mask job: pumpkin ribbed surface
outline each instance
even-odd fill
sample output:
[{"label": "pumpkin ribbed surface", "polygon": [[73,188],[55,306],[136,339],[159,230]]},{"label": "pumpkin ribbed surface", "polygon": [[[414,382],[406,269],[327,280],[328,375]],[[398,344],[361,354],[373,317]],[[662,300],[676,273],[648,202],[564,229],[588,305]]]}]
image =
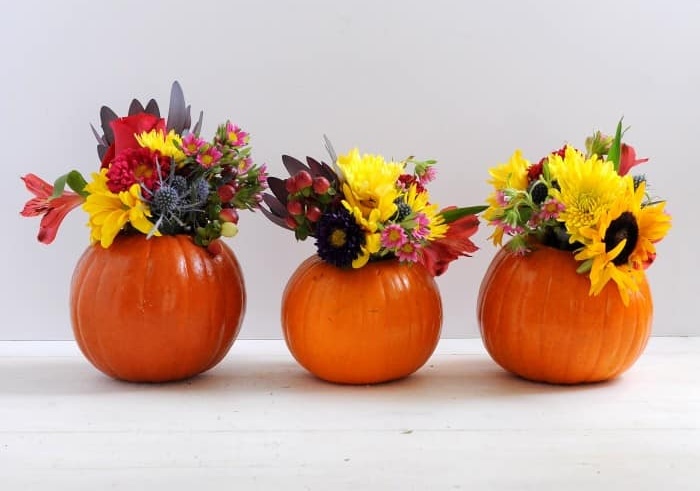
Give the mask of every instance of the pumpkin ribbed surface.
[{"label": "pumpkin ribbed surface", "polygon": [[142,235],[119,236],[107,250],[98,244],[87,248],[76,266],[71,284],[70,307],[73,330],[77,343],[84,354],[99,370],[112,377],[129,381],[158,382],[187,378],[212,368],[227,354],[239,331],[245,310],[246,296],[241,270],[232,250],[222,242],[222,252],[215,256],[205,249],[194,244],[189,236],[182,235],[147,238]]},{"label": "pumpkin ribbed surface", "polygon": [[359,269],[345,270],[326,263],[317,256],[312,256],[301,264],[290,279],[283,294],[282,307],[282,323],[285,339],[292,354],[301,365],[320,378],[337,383],[358,384],[378,383],[405,377],[420,368],[432,354],[439,339],[442,320],[442,306],[438,288],[434,280],[421,264],[406,265],[394,260],[371,262]]},{"label": "pumpkin ribbed surface", "polygon": [[570,252],[539,246],[526,256],[518,256],[505,247],[496,254],[483,279],[477,303],[477,313],[483,341],[488,352],[497,363],[505,369],[527,379],[552,383],[569,384],[607,380],[620,374],[630,367],[642,353],[650,336],[653,312],[651,293],[646,279],[641,283],[639,292],[631,294],[629,306],[623,304],[617,287],[611,280],[598,296],[589,296],[590,281],[587,275],[576,273],[577,263]]}]

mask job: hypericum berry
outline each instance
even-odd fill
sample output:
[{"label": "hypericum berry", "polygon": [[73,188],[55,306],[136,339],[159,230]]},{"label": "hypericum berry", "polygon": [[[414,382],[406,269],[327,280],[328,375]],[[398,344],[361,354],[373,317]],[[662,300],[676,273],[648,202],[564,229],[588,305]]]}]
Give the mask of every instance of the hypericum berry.
[{"label": "hypericum berry", "polygon": [[313,205],[308,207],[306,211],[306,215],[305,215],[308,220],[313,223],[317,222],[320,218],[322,213],[320,209],[316,206],[313,206]]},{"label": "hypericum berry", "polygon": [[295,177],[290,177],[285,180],[285,189],[286,189],[288,193],[293,194],[297,192],[298,190],[297,182]]},{"label": "hypericum berry", "polygon": [[223,251],[223,246],[221,242],[219,241],[214,241],[210,243],[209,243],[207,247],[208,251],[213,255],[216,256],[222,253]]},{"label": "hypericum berry", "polygon": [[287,211],[292,215],[299,216],[297,215],[302,215],[304,212],[304,207],[302,203],[300,201],[296,200],[289,200],[287,204]]},{"label": "hypericum berry", "polygon": [[548,195],[549,190],[546,184],[542,181],[534,182],[530,188],[530,192],[532,199],[535,204],[540,204],[544,202]]},{"label": "hypericum berry", "polygon": [[228,184],[226,184],[221,186],[216,190],[220,198],[223,203],[227,203],[231,201],[235,195],[235,188]]},{"label": "hypericum berry", "polygon": [[297,173],[295,177],[296,182],[298,190],[302,190],[312,185],[313,181],[312,177],[309,172],[302,170]]},{"label": "hypericum berry", "polygon": [[317,194],[321,195],[326,193],[330,187],[330,182],[324,176],[320,176],[313,179],[313,191]]},{"label": "hypericum berry", "polygon": [[295,230],[298,226],[298,224],[295,219],[291,216],[287,216],[285,219],[285,222],[288,228]]},{"label": "hypericum berry", "polygon": [[224,222],[221,226],[221,235],[225,237],[233,237],[238,234],[238,229],[237,225],[231,222]]},{"label": "hypericum berry", "polygon": [[233,208],[223,208],[219,214],[219,218],[222,222],[229,223],[237,224],[239,220],[239,216],[237,211]]}]

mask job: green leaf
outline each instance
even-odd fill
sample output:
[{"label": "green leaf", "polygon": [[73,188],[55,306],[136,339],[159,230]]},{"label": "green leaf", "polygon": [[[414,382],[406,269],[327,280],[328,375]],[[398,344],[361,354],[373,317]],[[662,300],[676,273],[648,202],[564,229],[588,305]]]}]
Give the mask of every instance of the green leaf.
[{"label": "green leaf", "polygon": [[80,173],[76,170],[72,170],[56,179],[54,183],[54,190],[51,199],[60,197],[64,192],[66,184],[74,191],[85,198],[89,194],[83,190],[87,183]]},{"label": "green leaf", "polygon": [[608,153],[607,159],[613,162],[616,173],[619,169],[619,165],[621,150],[622,128],[622,117],[617,126],[615,137]]},{"label": "green leaf", "polygon": [[66,182],[71,189],[78,194],[84,197],[87,197],[89,193],[88,194],[85,190],[87,183],[86,181],[79,171],[73,170],[67,174],[67,178]]},{"label": "green leaf", "polygon": [[450,223],[456,220],[464,217],[470,215],[475,215],[487,209],[489,207],[485,205],[475,205],[477,206],[464,207],[447,210],[441,213],[442,216],[446,223]]},{"label": "green leaf", "polygon": [[68,174],[64,174],[58,178],[54,182],[54,190],[51,198],[57,198],[63,194],[63,193],[68,176]]}]

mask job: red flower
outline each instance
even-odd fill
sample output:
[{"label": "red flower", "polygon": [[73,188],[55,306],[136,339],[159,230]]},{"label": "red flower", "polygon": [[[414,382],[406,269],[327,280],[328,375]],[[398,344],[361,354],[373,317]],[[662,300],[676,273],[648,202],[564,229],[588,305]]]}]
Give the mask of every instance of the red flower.
[{"label": "red flower", "polygon": [[469,238],[475,234],[478,228],[479,221],[477,217],[473,215],[468,215],[451,222],[445,237],[431,242],[423,249],[420,261],[427,268],[431,275],[438,276],[442,274],[447,270],[449,263],[457,259],[461,256],[469,257],[470,253],[474,252],[479,249]]},{"label": "red flower", "polygon": [[411,185],[416,184],[416,190],[419,194],[425,191],[425,188],[415,176],[410,174],[403,174],[398,177],[398,182],[401,188],[408,189]]},{"label": "red flower", "polygon": [[64,191],[60,197],[52,198],[54,187],[37,176],[33,174],[28,174],[21,179],[25,182],[26,187],[35,197],[29,200],[25,205],[20,214],[26,217],[31,217],[43,215],[37,239],[42,243],[49,244],[55,239],[59,227],[66,215],[72,210],[83,203],[84,198],[76,193]]},{"label": "red flower", "polygon": [[149,132],[153,130],[160,130],[164,132],[166,128],[165,119],[157,117],[148,113],[140,113],[131,116],[121,117],[110,122],[110,126],[113,130],[114,140],[103,157],[101,167],[106,169],[116,156],[126,149],[141,148],[134,136],[144,132]]},{"label": "red flower", "polygon": [[639,164],[647,162],[648,158],[641,159],[637,159],[635,150],[632,146],[622,143],[621,145],[620,160],[618,173],[622,176],[626,175],[630,170],[633,167]]},{"label": "red flower", "polygon": [[160,181],[166,178],[170,168],[170,157],[160,155],[157,151],[139,147],[140,148],[128,148],[117,154],[110,165],[106,175],[108,179],[107,186],[111,192],[116,193],[127,190],[135,183],[140,183],[150,191],[154,191],[159,187]]}]

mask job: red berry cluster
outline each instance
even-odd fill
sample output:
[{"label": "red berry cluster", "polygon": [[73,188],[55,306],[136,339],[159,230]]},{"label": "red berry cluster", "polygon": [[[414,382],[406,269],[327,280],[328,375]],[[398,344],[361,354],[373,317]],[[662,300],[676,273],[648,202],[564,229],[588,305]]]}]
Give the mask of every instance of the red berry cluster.
[{"label": "red berry cluster", "polygon": [[285,187],[288,193],[286,209],[289,214],[285,220],[288,227],[296,232],[297,237],[302,240],[313,233],[315,226],[327,205],[332,201],[336,193],[328,179],[323,176],[313,177],[308,171],[302,170],[285,180]]},{"label": "red berry cluster", "polygon": [[238,212],[233,206],[232,202],[236,194],[236,188],[231,184],[224,184],[217,189],[217,193],[221,201],[221,205],[222,209],[219,213],[219,219],[223,222],[230,222],[237,225],[239,219]]}]

